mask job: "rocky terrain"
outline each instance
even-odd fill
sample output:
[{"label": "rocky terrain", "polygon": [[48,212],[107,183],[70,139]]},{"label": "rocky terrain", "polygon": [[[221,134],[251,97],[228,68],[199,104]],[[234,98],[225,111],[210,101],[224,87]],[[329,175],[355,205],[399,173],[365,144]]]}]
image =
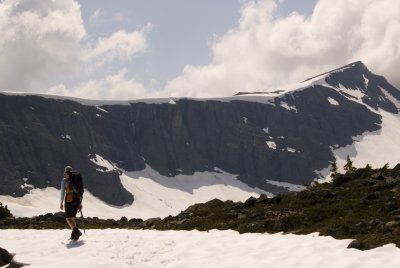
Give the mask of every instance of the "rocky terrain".
[{"label": "rocky terrain", "polygon": [[[247,232],[274,233],[279,232],[301,234],[318,232],[322,235],[328,235],[338,239],[351,238],[355,240],[348,246],[360,249],[369,249],[390,243],[400,246],[400,164],[391,169],[386,167],[380,169],[362,168],[351,171],[344,174],[337,174],[331,183],[315,184],[300,192],[293,192],[269,198],[263,194],[258,198],[251,198],[244,202],[221,201],[216,199],[203,204],[197,204],[190,207],[175,217],[170,216],[163,219],[157,218],[146,220],[121,218],[119,221],[93,218],[87,218],[84,222],[86,228],[121,228],[144,229],[148,228],[162,230],[191,230],[195,229],[203,231],[214,229],[232,229],[243,233]],[[66,228],[63,213],[38,216],[33,218],[15,218],[11,216],[4,217],[0,221],[0,228],[33,228],[37,229],[52,228]]]}]

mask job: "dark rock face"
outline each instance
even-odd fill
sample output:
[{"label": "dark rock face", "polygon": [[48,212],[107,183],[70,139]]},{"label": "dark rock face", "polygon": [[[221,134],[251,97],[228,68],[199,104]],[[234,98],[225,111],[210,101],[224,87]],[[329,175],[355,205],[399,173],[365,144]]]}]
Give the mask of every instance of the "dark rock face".
[{"label": "dark rock face", "polygon": [[[108,172],[89,160],[98,155],[116,164],[119,168],[131,171],[144,169],[146,163],[163,175],[192,174],[197,171],[210,171],[218,168],[230,173],[239,175],[239,179],[251,186],[278,193],[284,190],[266,183],[266,179],[301,184],[309,182],[316,178],[315,170],[325,169],[333,158],[330,147],[352,144],[352,137],[366,132],[380,129],[381,117],[362,104],[355,102],[344,93],[330,87],[337,85],[359,88],[370,97],[362,100],[372,107],[379,107],[390,112],[398,112],[383,92],[382,87],[400,101],[400,93],[382,78],[369,72],[362,63],[356,63],[340,72],[332,73],[326,80],[329,86],[317,85],[273,99],[267,104],[233,99],[229,101],[180,99],[174,104],[148,104],[139,102],[128,105],[117,105],[87,106],[68,100],[47,99],[39,96],[12,96],[0,94],[0,195],[22,196],[29,191],[24,182],[38,188],[59,187],[64,165],[71,165],[83,174],[85,186],[91,193],[112,205],[121,205],[134,202],[132,194],[125,190],[120,182],[118,170]],[[339,105],[330,104],[327,98],[333,98]],[[284,103],[297,109],[293,110],[283,107]],[[270,148],[266,142],[274,143],[276,149]]]}]

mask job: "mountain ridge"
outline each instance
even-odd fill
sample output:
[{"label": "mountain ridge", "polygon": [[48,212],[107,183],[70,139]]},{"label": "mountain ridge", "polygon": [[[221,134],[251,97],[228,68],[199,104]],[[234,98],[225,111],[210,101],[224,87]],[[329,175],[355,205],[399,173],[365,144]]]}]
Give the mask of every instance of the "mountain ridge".
[{"label": "mountain ridge", "polygon": [[[368,132],[379,130],[382,120],[379,109],[392,113],[399,113],[395,102],[400,100],[400,93],[383,78],[373,74],[357,65],[342,72],[330,73],[324,80],[319,79],[301,90],[291,90],[266,96],[248,96],[230,97],[222,101],[218,99],[195,100],[186,98],[176,99],[171,103],[157,103],[134,102],[123,105],[107,104],[96,106],[89,106],[70,100],[50,99],[38,96],[21,96],[0,94],[0,143],[1,147],[0,170],[4,175],[0,189],[0,195],[22,196],[30,190],[21,187],[27,183],[36,188],[58,187],[62,167],[69,164],[84,172],[87,190],[109,204],[119,206],[132,203],[135,195],[124,188],[119,177],[123,171],[140,171],[148,165],[161,174],[172,178],[179,174],[191,175],[197,172],[212,171],[216,168],[232,174],[237,174],[239,180],[254,188],[258,188],[276,193],[285,192],[284,188],[269,184],[268,181],[288,182],[302,185],[320,177],[317,172],[327,167],[334,158],[331,147],[343,147],[352,143],[355,136]],[[114,170],[105,170],[90,159],[98,155],[117,166]],[[389,100],[388,94],[394,98]]]}]

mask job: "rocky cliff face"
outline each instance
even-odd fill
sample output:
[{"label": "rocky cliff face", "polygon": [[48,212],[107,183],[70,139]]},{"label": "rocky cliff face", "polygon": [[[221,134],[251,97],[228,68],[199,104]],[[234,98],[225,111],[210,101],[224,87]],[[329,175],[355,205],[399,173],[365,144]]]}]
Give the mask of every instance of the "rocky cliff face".
[{"label": "rocky cliff face", "polygon": [[64,165],[71,165],[81,171],[85,179],[85,186],[91,193],[112,205],[121,205],[132,202],[134,198],[121,184],[118,170],[110,171],[98,166],[93,160],[98,155],[112,162],[122,170],[142,170],[146,164],[162,174],[172,177],[178,174],[192,174],[197,171],[210,171],[217,168],[236,175],[246,184],[276,193],[281,189],[268,183],[267,180],[281,181],[299,184],[310,182],[317,177],[315,171],[325,168],[333,158],[331,147],[340,147],[352,143],[352,137],[368,131],[374,131],[380,128],[381,119],[378,108],[397,114],[396,101],[400,101],[400,92],[382,77],[372,74],[362,63],[358,62],[304,82],[301,90],[289,91],[261,92],[222,99],[197,100],[193,99],[177,99],[170,103],[152,103],[136,101],[125,105],[119,104],[85,105],[77,101],[37,96],[0,95],[0,195],[23,196],[29,189],[30,185],[38,188],[59,187]]}]

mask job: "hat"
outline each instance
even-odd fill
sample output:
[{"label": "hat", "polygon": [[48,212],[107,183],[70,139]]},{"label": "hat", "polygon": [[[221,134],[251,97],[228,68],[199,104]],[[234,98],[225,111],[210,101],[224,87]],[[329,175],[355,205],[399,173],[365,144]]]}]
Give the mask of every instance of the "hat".
[{"label": "hat", "polygon": [[71,166],[66,166],[64,170],[64,172],[71,172],[73,170]]}]

